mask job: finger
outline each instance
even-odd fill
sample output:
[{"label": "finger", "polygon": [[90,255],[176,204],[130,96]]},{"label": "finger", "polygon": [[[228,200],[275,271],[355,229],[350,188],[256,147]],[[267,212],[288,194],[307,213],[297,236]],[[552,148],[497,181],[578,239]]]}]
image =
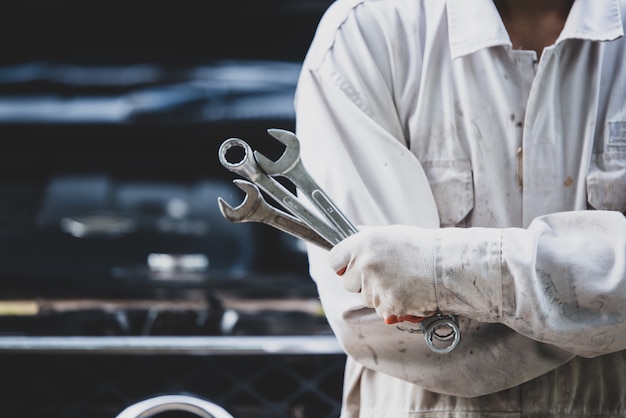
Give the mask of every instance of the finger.
[{"label": "finger", "polygon": [[401,315],[399,316],[395,315],[391,315],[387,317],[386,316],[384,320],[386,324],[394,324],[402,322],[420,323],[421,322],[426,318],[417,316],[409,315]]},{"label": "finger", "polygon": [[[352,269],[346,268],[341,276],[342,283],[344,288],[349,292],[356,293],[360,293],[362,289],[362,283],[361,276],[356,272]],[[362,300],[365,296],[367,295],[362,295]]]},{"label": "finger", "polygon": [[331,267],[337,274],[341,276],[345,273],[350,261],[351,257],[351,251],[349,251],[349,247],[345,245],[344,246],[342,242],[334,246],[329,253],[329,263]]},{"label": "finger", "polygon": [[397,318],[399,322],[406,322],[419,323],[421,322],[426,318],[412,315],[402,315]]}]

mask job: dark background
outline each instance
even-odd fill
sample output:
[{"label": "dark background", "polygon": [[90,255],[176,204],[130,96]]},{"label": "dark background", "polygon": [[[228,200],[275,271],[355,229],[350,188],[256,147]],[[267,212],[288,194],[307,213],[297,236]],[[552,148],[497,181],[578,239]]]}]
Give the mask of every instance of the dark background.
[{"label": "dark background", "polygon": [[[237,177],[218,164],[217,149],[224,139],[240,136],[269,157],[278,157],[283,148],[265,132],[269,128],[294,129],[292,102],[298,70],[322,14],[332,0],[96,1],[29,0],[4,3],[0,9],[0,304],[42,300],[52,307],[35,315],[0,314],[0,337],[144,335],[146,313],[138,309],[110,313],[98,307],[98,301],[141,301],[204,300],[207,311],[163,312],[151,329],[158,335],[221,335],[222,294],[242,300],[316,298],[316,290],[308,274],[305,254],[291,237],[264,225],[229,224],[217,210],[216,194],[236,205],[243,197],[230,181]],[[0,417],[111,418],[129,404],[160,393],[190,393],[217,401],[240,418],[317,418],[338,416],[344,355],[297,356],[171,356],[6,352],[0,354],[3,377],[0,387]],[[238,335],[330,334],[323,316],[280,310],[242,315],[234,332]],[[60,230],[57,217],[104,213],[133,219],[139,226],[133,233],[117,237],[75,238]],[[175,272],[156,276],[144,266],[148,253],[206,253],[211,261],[209,269],[199,273]],[[153,191],[153,196],[128,209],[121,197],[96,205],[96,184],[105,184],[111,197],[130,186]],[[178,192],[188,201],[192,213],[184,219],[169,219],[165,205]],[[54,311],[57,300],[92,300],[90,309]],[[96,179],[79,192],[70,186],[81,179]],[[189,232],[189,225],[209,225],[208,233]],[[179,228],[173,232],[159,227],[164,220]],[[110,115],[120,102],[129,112]],[[59,195],[53,184],[65,184],[65,195]]]},{"label": "dark background", "polygon": [[[0,163],[0,298],[30,297],[68,294],[124,296],[152,288],[140,277],[112,280],[111,269],[141,262],[149,252],[227,251],[231,254],[251,243],[240,242],[231,248],[223,243],[246,229],[254,233],[253,251],[245,267],[250,275],[287,271],[305,279],[299,282],[310,288],[303,253],[291,253],[294,242],[284,243],[285,237],[263,225],[225,225],[214,204],[207,207],[204,221],[217,222],[224,234],[200,238],[160,233],[147,226],[134,235],[114,240],[78,241],[58,232],[58,226],[41,222],[51,182],[62,177],[100,176],[108,180],[112,189],[139,182],[152,186],[161,184],[187,190],[200,182],[215,182],[232,189],[226,199],[234,207],[243,197],[230,181],[237,177],[219,164],[216,151],[224,139],[239,136],[270,157],[279,156],[283,146],[266,134],[268,128],[294,129],[292,102],[299,67],[321,16],[331,2],[310,0],[182,1],[51,1],[11,2],[0,7],[0,136],[3,146]],[[149,225],[163,210],[164,202],[146,201],[132,216]],[[234,261],[221,256],[210,280],[227,285]],[[118,116],[105,116],[120,101],[131,110]],[[119,207],[90,207],[89,211],[106,210],[121,214]],[[103,105],[100,113],[93,101]],[[77,206],[88,204],[77,199]]]},{"label": "dark background", "polygon": [[203,0],[155,1],[108,1],[29,0],[2,4],[0,12],[0,33],[2,41],[2,62],[12,62],[21,60],[46,59],[76,62],[86,61],[107,62],[139,62],[156,59],[179,63],[217,58],[273,59],[299,61],[303,58],[321,14],[333,2],[329,0],[233,0],[225,1]]}]

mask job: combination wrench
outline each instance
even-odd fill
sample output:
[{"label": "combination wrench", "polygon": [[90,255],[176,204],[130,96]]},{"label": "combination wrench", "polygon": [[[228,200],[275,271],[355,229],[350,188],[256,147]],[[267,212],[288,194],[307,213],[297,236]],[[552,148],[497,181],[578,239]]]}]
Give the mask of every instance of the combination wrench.
[{"label": "combination wrench", "polygon": [[[255,158],[259,166],[270,176],[282,176],[291,181],[319,210],[345,238],[358,232],[356,228],[318,185],[309,174],[301,161],[299,140],[295,134],[289,131],[280,129],[269,129],[268,133],[284,145],[286,151],[275,161],[270,160],[258,151],[254,151]],[[419,330],[412,331],[423,332],[428,346],[433,352],[446,353],[451,351],[458,345],[460,338],[460,331],[453,316],[439,313],[425,319],[421,321]],[[407,328],[399,326],[400,330],[407,332]],[[444,344],[435,344],[435,340]]]},{"label": "combination wrench", "polygon": [[[238,138],[231,138],[223,142],[219,151],[219,159],[223,166],[233,172],[242,175],[252,183],[234,180],[236,185],[246,192],[246,197],[239,207],[233,208],[220,198],[219,203],[223,215],[233,222],[255,221],[269,224],[293,236],[304,239],[326,249],[331,248],[345,238],[358,232],[356,228],[323,191],[307,172],[300,158],[299,142],[294,133],[280,129],[269,129],[268,133],[287,147],[278,161],[272,161],[257,151],[253,151],[246,142]],[[396,326],[399,330],[412,333],[423,333],[427,345],[433,352],[441,354],[450,352],[459,344],[461,335],[455,317],[438,313],[421,321],[418,329]],[[281,176],[291,181],[314,205],[332,225],[330,225],[312,213],[298,201],[297,197],[272,177]],[[254,184],[258,186],[291,213],[292,216],[273,207],[266,202]],[[235,146],[243,150],[243,158],[237,162],[228,161],[227,152]]]},{"label": "combination wrench", "polygon": [[[256,184],[264,191],[295,216],[331,243],[335,244],[339,242],[343,239],[340,234],[321,219],[310,211],[298,201],[297,197],[276,180],[263,171],[254,158],[252,149],[246,142],[238,138],[230,138],[223,142],[219,149],[219,159],[223,166],[231,171],[244,177]],[[228,157],[228,151],[234,148],[238,148],[243,151],[243,156],[240,161],[230,161]]]},{"label": "combination wrench", "polygon": [[224,199],[218,196],[218,202],[221,212],[226,219],[233,223],[252,222],[260,222],[278,229],[295,237],[313,243],[326,250],[330,250],[333,246],[328,241],[296,218],[276,208],[265,201],[258,187],[254,184],[248,181],[241,179],[236,179],[232,182],[246,193],[243,202],[239,205],[235,207],[230,206]]}]

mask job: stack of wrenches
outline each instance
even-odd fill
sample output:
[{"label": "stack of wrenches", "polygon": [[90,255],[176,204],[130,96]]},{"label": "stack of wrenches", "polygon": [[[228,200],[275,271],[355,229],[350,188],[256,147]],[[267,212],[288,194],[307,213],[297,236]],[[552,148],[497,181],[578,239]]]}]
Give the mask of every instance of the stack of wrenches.
[{"label": "stack of wrenches", "polygon": [[[277,161],[272,161],[259,152],[254,150],[244,141],[238,138],[230,138],[223,142],[219,150],[219,159],[223,166],[233,172],[246,178],[250,182],[235,181],[236,185],[248,194],[241,207],[233,208],[227,205],[223,199],[219,199],[220,208],[227,219],[242,222],[249,221],[248,216],[254,216],[256,221],[269,224],[298,237],[306,239],[326,248],[330,248],[350,235],[358,231],[329,198],[306,171],[300,158],[300,147],[298,138],[289,131],[278,129],[271,129],[267,132],[286,146],[285,151]],[[301,204],[297,197],[273,177],[284,177],[291,181],[320,211],[328,220],[332,226]],[[258,187],[284,207],[291,215],[272,206],[263,199]],[[243,150],[243,158],[239,161],[230,161],[227,155],[232,148]],[[284,228],[286,223],[291,228]]]},{"label": "stack of wrenches", "polygon": [[[252,222],[263,223],[328,250],[347,237],[358,232],[356,228],[312,178],[306,170],[300,158],[300,144],[295,134],[289,131],[280,129],[269,129],[267,133],[285,145],[285,151],[276,161],[272,161],[257,151],[253,151],[249,144],[238,138],[229,138],[222,143],[219,149],[219,160],[225,168],[247,179],[235,179],[234,183],[247,195],[238,207],[233,207],[220,197],[217,202],[224,217],[233,223]],[[397,328],[410,332],[423,332],[428,346],[433,352],[444,353],[452,351],[460,341],[460,332],[454,316],[438,314],[420,321],[420,329]],[[281,184],[275,177],[285,177],[320,211],[326,221],[311,211],[300,202],[297,196]],[[287,212],[281,210],[265,201],[261,190],[282,206]],[[244,155],[239,161],[231,161],[233,155]],[[434,343],[433,339],[444,343],[444,347]],[[230,151],[237,148],[238,152]]]}]

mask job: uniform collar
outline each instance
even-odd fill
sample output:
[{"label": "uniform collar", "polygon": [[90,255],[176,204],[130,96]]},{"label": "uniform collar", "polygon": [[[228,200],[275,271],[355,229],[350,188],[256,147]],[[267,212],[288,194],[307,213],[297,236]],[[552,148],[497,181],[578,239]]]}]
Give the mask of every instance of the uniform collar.
[{"label": "uniform collar", "polygon": [[[465,55],[475,52],[481,49],[499,45],[511,47],[512,43],[492,0],[446,0],[451,54],[453,59]],[[573,5],[564,28],[556,43],[573,38],[597,41],[606,41],[615,39],[624,35],[619,0],[576,0]]]}]

